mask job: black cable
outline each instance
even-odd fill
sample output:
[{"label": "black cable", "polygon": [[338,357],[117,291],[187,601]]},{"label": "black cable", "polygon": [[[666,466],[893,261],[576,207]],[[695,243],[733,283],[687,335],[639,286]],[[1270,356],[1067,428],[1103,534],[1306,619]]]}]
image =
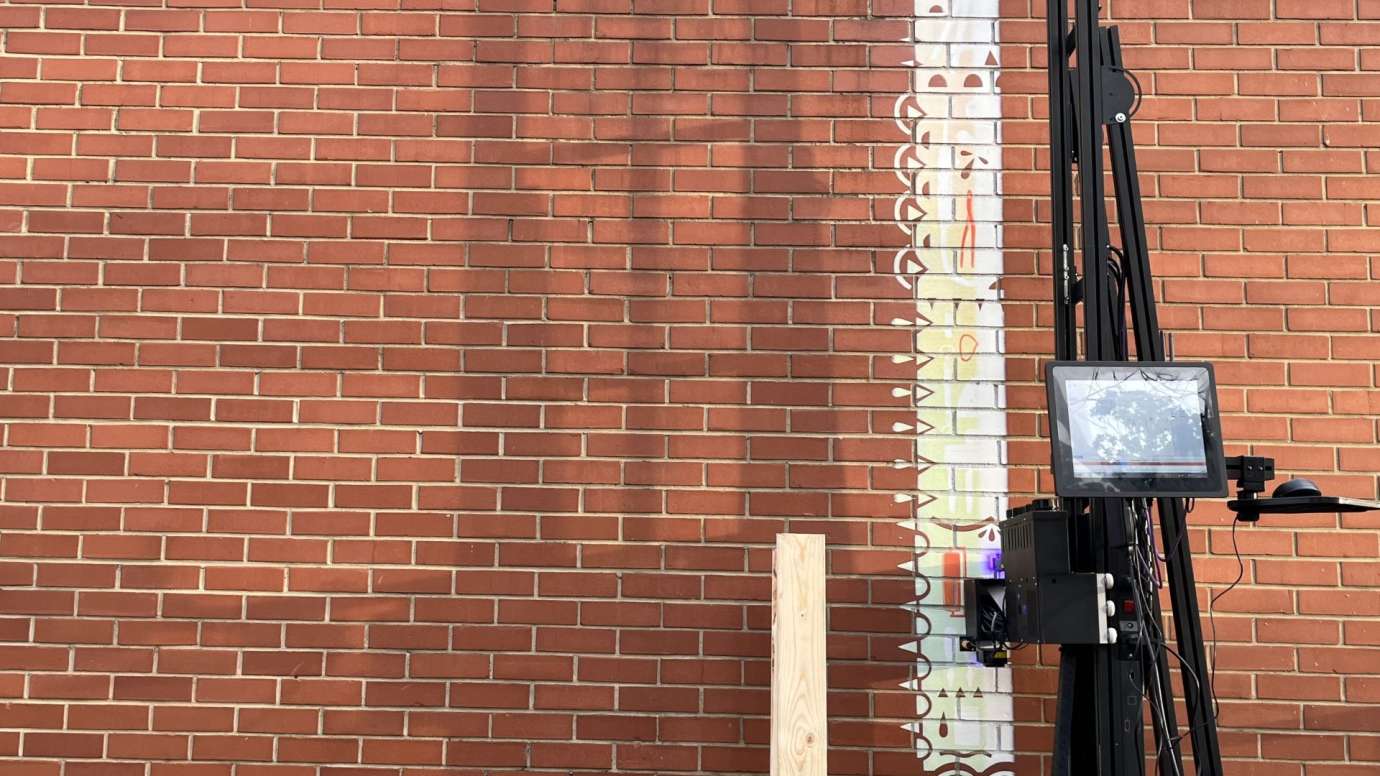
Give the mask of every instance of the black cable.
[{"label": "black cable", "polygon": [[[1133,537],[1129,545],[1133,561],[1130,579],[1136,601],[1135,612],[1139,635],[1148,638],[1151,631],[1145,614],[1149,610],[1144,590],[1144,550],[1139,540],[1146,520],[1137,500],[1128,501],[1127,523],[1124,529],[1129,537]],[[1162,730],[1167,726],[1165,711],[1159,703],[1159,690],[1166,678],[1159,676],[1157,656],[1142,643],[1145,680],[1141,684],[1142,696],[1150,707],[1155,728]],[[1164,757],[1164,742],[1161,738],[1157,743],[1155,757],[1157,763]],[[1137,747],[1141,760],[1145,757],[1144,747],[1138,737]],[[1154,686],[1153,691],[1150,680],[1153,675]]]},{"label": "black cable", "polygon": [[[1181,654],[1168,644],[1164,631],[1157,622],[1156,631],[1150,635],[1154,643],[1176,659],[1179,663],[1181,672],[1192,679],[1200,694],[1204,683]],[[1173,743],[1178,744],[1195,733],[1214,723],[1218,716],[1218,702],[1214,686],[1209,686],[1208,690],[1212,701],[1212,708],[1201,710],[1204,718],[1196,724],[1191,724],[1174,739]],[[1174,545],[1166,549],[1166,563],[1169,552],[1176,552],[1188,534],[1186,525],[1178,536]],[[1244,564],[1237,581],[1214,597],[1212,601],[1224,595],[1237,585],[1244,574]],[[1209,615],[1210,623],[1213,630],[1213,645],[1215,649],[1215,624],[1210,602]],[[1196,504],[1194,500],[1188,499],[1186,513],[1191,512]],[[1205,763],[1200,761],[1196,770],[1201,775]],[[1236,551],[1235,524],[1233,524],[1233,547]],[[1237,551],[1238,562],[1242,563],[1239,552]],[[1215,670],[1210,674],[1210,678],[1215,677]],[[1149,607],[1150,601],[1146,599],[1145,605]],[[1213,668],[1215,669],[1215,650],[1214,652]],[[1185,679],[1185,693],[1188,687]],[[1206,717],[1210,710],[1212,717]]]},{"label": "black cable", "polygon": [[[1189,687],[1189,679],[1200,694],[1203,684],[1202,680],[1179,652],[1169,645],[1161,622],[1153,621],[1144,616],[1144,612],[1152,611],[1154,603],[1151,597],[1158,584],[1151,576],[1143,581],[1137,577],[1146,571],[1142,566],[1137,565],[1137,575],[1132,578],[1141,613],[1138,619],[1152,647],[1162,650],[1176,659],[1184,676],[1185,693]],[[1161,742],[1157,750],[1157,759],[1165,754],[1165,744],[1176,746],[1196,732],[1205,728],[1216,719],[1215,711],[1213,717],[1204,719],[1196,724],[1189,723],[1189,727],[1170,740]],[[1133,507],[1138,518],[1144,522],[1147,532],[1153,528],[1149,502],[1133,502]],[[1152,649],[1149,657],[1155,667],[1155,673],[1157,681],[1168,681],[1168,677],[1158,677],[1159,658]],[[1147,545],[1144,552],[1150,554],[1147,562],[1152,564],[1158,561],[1151,546]],[[1207,762],[1199,760],[1194,771],[1200,776]],[[1151,703],[1153,711],[1159,711],[1154,699],[1147,692],[1146,697]],[[1176,768],[1181,774],[1181,762],[1176,762]],[[1164,713],[1160,718],[1167,721],[1168,715]],[[1143,559],[1145,553],[1138,553]],[[1203,713],[1207,714],[1208,710],[1204,708]],[[1180,535],[1181,540],[1186,532]]]},{"label": "black cable", "polygon": [[[1153,587],[1153,579],[1146,576],[1146,554],[1148,549],[1138,541],[1142,534],[1142,530],[1148,526],[1148,509],[1143,513],[1138,501],[1131,501],[1130,505],[1133,516],[1129,535],[1138,538],[1131,548],[1135,561],[1131,578],[1136,600],[1136,617],[1140,632],[1153,647],[1155,643],[1146,613],[1152,610],[1144,585],[1148,583]],[[1150,706],[1154,725],[1163,733],[1167,728],[1169,715],[1160,703],[1160,692],[1168,678],[1159,674],[1159,656],[1150,648],[1146,648],[1146,680],[1153,676],[1154,687],[1147,681],[1142,683],[1142,694]],[[1165,755],[1165,740],[1161,738],[1157,741],[1155,757],[1157,764]],[[1144,756],[1143,746],[1139,746],[1142,760]],[[1152,553],[1148,562],[1155,562]],[[1176,767],[1176,771],[1181,775],[1181,770]]]},{"label": "black cable", "polygon": [[1113,324],[1116,336],[1115,344],[1119,360],[1126,360],[1128,356],[1128,329],[1126,315],[1127,291],[1127,279],[1125,269],[1126,258],[1124,252],[1115,246],[1108,245],[1109,254],[1115,254],[1116,260],[1109,256],[1107,260],[1107,269],[1115,283],[1109,287],[1108,292],[1114,302]]},{"label": "black cable", "polygon": [[1214,608],[1217,600],[1235,588],[1244,579],[1244,561],[1239,550],[1236,533],[1237,526],[1241,520],[1233,519],[1231,530],[1232,548],[1238,564],[1238,574],[1236,578],[1228,587],[1212,596],[1209,602],[1209,618],[1211,633],[1211,640],[1209,677],[1213,706],[1213,713],[1214,719],[1220,717],[1220,704],[1215,691],[1217,663],[1217,633],[1215,623]]},{"label": "black cable", "polygon": [[[1147,499],[1139,505],[1147,539],[1143,554],[1147,566],[1141,571],[1147,576],[1138,587],[1142,620],[1150,622],[1143,614],[1153,610],[1156,603],[1153,599],[1159,586],[1157,578],[1157,557],[1154,551],[1152,507]],[[1152,627],[1145,628],[1152,646],[1175,657],[1183,668],[1188,668],[1180,655],[1166,643],[1162,621],[1155,620]],[[1157,759],[1174,754],[1174,747],[1178,745],[1185,735],[1180,734],[1171,742],[1161,741],[1157,748]],[[1161,655],[1152,651],[1151,658],[1157,684],[1172,686],[1171,676],[1161,676],[1159,669]],[[1163,729],[1168,727],[1168,720],[1175,716],[1174,709],[1160,709],[1160,717]],[[1183,775],[1181,754],[1171,761],[1176,773]],[[1195,686],[1201,686],[1201,681],[1190,668],[1186,673],[1191,676]]]}]

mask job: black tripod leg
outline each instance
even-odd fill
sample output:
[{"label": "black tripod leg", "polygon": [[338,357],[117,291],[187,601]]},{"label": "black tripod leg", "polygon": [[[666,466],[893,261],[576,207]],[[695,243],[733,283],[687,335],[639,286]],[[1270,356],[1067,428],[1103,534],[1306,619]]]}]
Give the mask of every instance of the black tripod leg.
[{"label": "black tripod leg", "polygon": [[[1149,263],[1148,248],[1132,134],[1129,118],[1125,121],[1109,124],[1108,141],[1122,245],[1127,264],[1125,268],[1137,353],[1140,360],[1163,361],[1163,345],[1158,324]],[[1113,27],[1105,30],[1103,40],[1107,63],[1114,68],[1122,68],[1118,31]]]},{"label": "black tripod leg", "polygon": [[1069,646],[1062,646],[1060,652],[1059,679],[1056,706],[1056,715],[1054,727],[1053,759],[1050,776],[1070,776],[1070,765],[1069,761],[1075,703],[1075,670],[1074,659]]},{"label": "black tripod leg", "polygon": [[1103,113],[1102,56],[1102,36],[1098,22],[1099,0],[1076,0],[1074,34],[1078,64],[1076,86],[1073,90],[1073,114],[1078,122],[1077,149],[1081,219],[1085,355],[1088,360],[1115,360],[1114,340],[1115,332],[1107,296],[1110,279],[1105,265],[1107,240],[1105,192],[1102,161],[1103,135],[1101,117]]},{"label": "black tripod leg", "polygon": [[[1076,0],[1075,39],[1078,64],[1073,113],[1079,121],[1078,142],[1079,189],[1081,212],[1085,353],[1088,360],[1116,360],[1120,334],[1107,292],[1112,287],[1107,262],[1107,217],[1102,158],[1104,141],[1102,67],[1104,45],[1098,21],[1099,0]],[[1134,654],[1123,660],[1115,644],[1091,646],[1091,692],[1079,695],[1092,707],[1092,735],[1096,736],[1097,767],[1088,776],[1139,776],[1144,773],[1141,664]],[[1126,521],[1126,502],[1114,499],[1094,499],[1090,517],[1080,526],[1086,531],[1092,564],[1079,570],[1111,574],[1115,584],[1109,597],[1119,600],[1131,599],[1131,560]]]},{"label": "black tripod leg", "polygon": [[[1222,776],[1221,754],[1213,705],[1213,696],[1203,645],[1203,636],[1187,532],[1183,499],[1159,499],[1157,504],[1166,559],[1167,577],[1175,626],[1176,643],[1183,663],[1185,703],[1196,772],[1202,776]],[[1115,189],[1127,263],[1125,268],[1138,356],[1141,360],[1160,361],[1164,359],[1164,348],[1157,320],[1134,151],[1128,122],[1112,125],[1109,135]],[[1106,32],[1107,63],[1114,67],[1122,67],[1120,45],[1115,27]]]},{"label": "black tripod leg", "polygon": [[[1140,334],[1154,332],[1153,342],[1159,341],[1152,289],[1148,288],[1148,251],[1137,179],[1129,119],[1108,125],[1108,142],[1113,183],[1129,292],[1138,351],[1143,359],[1156,357],[1147,350]],[[1182,754],[1167,655],[1164,649],[1150,649],[1150,644],[1142,644],[1143,675],[1152,700],[1151,716],[1155,734],[1157,767],[1161,776],[1183,776]],[[1150,627],[1144,638],[1162,638],[1163,616],[1158,597],[1152,593],[1148,598],[1148,610],[1141,613]],[[1122,66],[1117,30],[1113,27],[1104,30],[1102,42],[1105,61],[1114,69]]]},{"label": "black tripod leg", "polygon": [[1068,22],[1068,0],[1049,0],[1047,7],[1049,98],[1049,126],[1050,140],[1052,265],[1054,278],[1055,356],[1062,361],[1077,358],[1077,326],[1073,288],[1075,280],[1072,187],[1073,152],[1076,140],[1073,123],[1069,75]]},{"label": "black tripod leg", "polygon": [[1092,679],[1091,647],[1066,645],[1060,648],[1059,682],[1051,776],[1095,776],[1098,772],[1095,727],[1087,700],[1095,690]]},{"label": "black tripod leg", "polygon": [[[1054,720],[1054,761],[1050,769],[1050,776],[1072,776],[1071,754],[1074,749],[1074,730],[1086,729],[1086,725],[1075,725],[1075,716],[1078,709],[1078,655],[1075,646],[1061,646],[1058,650],[1058,698]],[[1086,750],[1087,746],[1077,747]]]}]

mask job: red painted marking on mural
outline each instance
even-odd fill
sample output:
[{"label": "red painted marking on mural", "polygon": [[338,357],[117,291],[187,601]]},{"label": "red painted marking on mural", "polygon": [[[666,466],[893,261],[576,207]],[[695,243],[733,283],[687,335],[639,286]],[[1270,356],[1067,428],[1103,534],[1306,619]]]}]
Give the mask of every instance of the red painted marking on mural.
[{"label": "red painted marking on mural", "polygon": [[974,200],[973,191],[968,191],[965,197],[965,208],[964,227],[961,238],[958,265],[960,269],[973,269],[976,265],[976,231],[974,215]]},{"label": "red painted marking on mural", "polygon": [[964,577],[965,555],[958,551],[948,551],[943,554],[942,564],[944,581],[944,605],[962,606],[962,581]]}]

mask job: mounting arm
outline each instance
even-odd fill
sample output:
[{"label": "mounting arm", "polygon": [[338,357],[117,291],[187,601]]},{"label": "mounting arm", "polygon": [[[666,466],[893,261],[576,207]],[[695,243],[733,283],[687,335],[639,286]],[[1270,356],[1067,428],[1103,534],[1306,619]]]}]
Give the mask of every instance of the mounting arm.
[{"label": "mounting arm", "polygon": [[1228,502],[1228,508],[1237,513],[1237,519],[1246,522],[1257,522],[1261,514],[1281,514],[1358,512],[1380,510],[1380,502],[1343,497],[1322,495],[1320,488],[1311,480],[1303,478],[1290,479],[1276,487],[1270,498],[1259,498],[1266,484],[1275,477],[1275,467],[1273,458],[1243,455],[1226,459],[1227,474],[1237,480],[1238,497]]}]

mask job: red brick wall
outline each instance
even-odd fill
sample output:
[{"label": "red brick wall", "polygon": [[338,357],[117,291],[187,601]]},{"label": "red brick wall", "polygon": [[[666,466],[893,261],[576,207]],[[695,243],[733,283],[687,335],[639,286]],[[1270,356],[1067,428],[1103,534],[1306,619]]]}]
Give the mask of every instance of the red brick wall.
[{"label": "red brick wall", "polygon": [[[1153,2],[1111,2],[1131,67],[1149,95],[1134,120],[1162,323],[1173,330],[1176,356],[1215,361],[1229,452],[1274,455],[1282,478],[1307,475],[1333,494],[1375,498],[1380,460],[1376,446],[1380,309],[1380,177],[1380,4],[1369,0],[1168,0]],[[1223,749],[1233,773],[1261,776],[1347,776],[1380,772],[1380,520],[1372,515],[1273,516],[1236,532],[1244,563],[1244,582],[1215,604]],[[1047,448],[1033,437],[1044,391],[1035,382],[1037,356],[1050,352],[1048,293],[1047,169],[1043,18],[1044,2],[1003,2],[1006,169],[1008,334],[1013,402],[1011,458],[1028,466],[1027,488],[1048,459]],[[1228,515],[1221,502],[1200,502],[1190,517],[1202,605],[1238,577]],[[1053,668],[1017,671],[1017,687],[1033,695],[1017,706],[1020,719],[1052,720]],[[1031,725],[1017,737],[1024,752],[1047,751],[1049,728]]]},{"label": "red brick wall", "polygon": [[[832,764],[839,773],[911,773],[907,641],[904,510],[891,499],[915,477],[886,465],[913,450],[891,424],[913,416],[891,392],[912,377],[886,357],[913,349],[910,333],[886,325],[911,306],[885,269],[894,242],[891,101],[905,89],[903,4],[769,0],[559,0],[444,4],[138,8],[0,4],[6,56],[0,67],[0,359],[7,381],[0,532],[0,764],[6,774],[285,776],[483,771],[591,770],[724,772],[765,769],[769,542],[777,530],[824,531],[830,539]],[[1179,356],[1215,359],[1235,451],[1251,446],[1338,493],[1375,497],[1376,336],[1376,120],[1380,115],[1380,10],[1369,0],[1195,2],[1113,3],[1122,20],[1129,61],[1152,96],[1135,119],[1157,273]],[[1380,595],[1374,518],[1281,518],[1238,532],[1247,582],[1217,603],[1224,744],[1238,773],[1327,776],[1374,772],[1380,752]],[[1024,2],[1005,2],[1005,167],[1012,406],[1036,408],[1035,357],[1048,351],[1046,280],[1032,277],[1043,238],[1041,108],[1043,27]],[[1206,501],[1192,514],[1201,580],[1215,593],[1237,576],[1226,514]],[[1012,415],[1014,486],[1030,491],[1043,458],[1031,411]],[[1019,670],[1021,719],[1048,717],[1049,670]],[[1017,737],[1023,752],[1047,751],[1047,729],[1032,724]]]},{"label": "red brick wall", "polygon": [[878,271],[902,234],[888,223],[897,184],[888,167],[900,136],[889,107],[908,82],[896,47],[908,27],[880,2],[558,0],[509,0],[403,2],[193,3],[148,8],[9,3],[0,7],[6,55],[0,62],[0,360],[6,382],[0,546],[0,772],[49,776],[283,776],[526,771],[764,771],[766,762],[770,545],[779,530],[827,533],[830,543],[832,765],[840,773],[903,773],[915,767],[902,724],[913,717],[908,640],[905,509],[891,498],[915,476],[889,467],[913,446],[891,423],[905,419],[907,374],[887,356],[913,349],[910,332],[889,326],[909,293]]}]

